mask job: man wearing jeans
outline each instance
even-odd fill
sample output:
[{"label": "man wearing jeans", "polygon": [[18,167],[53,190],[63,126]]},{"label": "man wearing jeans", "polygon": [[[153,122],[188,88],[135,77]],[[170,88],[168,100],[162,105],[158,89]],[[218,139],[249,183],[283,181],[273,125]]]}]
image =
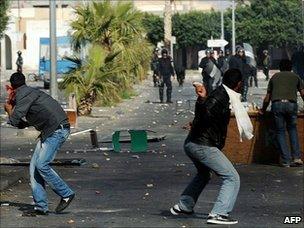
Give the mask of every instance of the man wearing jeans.
[{"label": "man wearing jeans", "polygon": [[[274,116],[276,132],[276,136],[280,154],[281,158],[281,164],[283,167],[298,166],[304,165],[301,159],[301,155],[298,137],[297,128],[297,113],[298,109],[297,100],[297,92],[299,91],[304,102],[304,88],[303,81],[299,77],[299,76],[291,72],[292,64],[290,60],[282,60],[279,67],[281,72],[277,73],[273,75],[269,82],[266,96],[264,100],[262,110],[260,110],[260,114],[264,114],[271,100],[272,103],[271,108]],[[285,135],[286,127],[288,132],[290,141],[291,149],[291,154],[286,141]]]},{"label": "man wearing jeans", "polygon": [[39,90],[28,87],[25,83],[25,76],[20,72],[12,74],[10,81],[12,87],[15,91],[16,95],[14,103],[15,107],[8,103],[5,104],[5,109],[9,115],[9,123],[13,126],[20,128],[24,128],[28,126],[34,126],[37,130],[41,132],[36,148],[30,163],[30,178],[33,197],[35,204],[34,210],[25,211],[24,215],[26,216],[47,215],[49,210],[48,205],[47,194],[45,188],[46,183],[52,188],[55,193],[61,197],[61,201],[55,210],[58,213],[64,210],[74,198],[75,194],[69,187],[50,166],[50,163],[54,160],[56,153],[69,136],[70,132],[70,126],[66,115],[59,103],[50,96]]},{"label": "man wearing jeans", "polygon": [[242,75],[240,71],[236,69],[231,69],[226,71],[223,77],[223,84],[215,90],[206,98],[206,92],[203,86],[196,86],[196,92],[198,96],[195,109],[195,117],[190,126],[190,132],[184,144],[184,149],[187,155],[192,161],[197,169],[197,174],[189,185],[185,189],[180,198],[179,203],[173,206],[170,210],[173,215],[185,214],[189,214],[193,213],[193,209],[202,191],[209,181],[211,171],[215,172],[223,181],[220,192],[212,210],[207,219],[207,223],[216,224],[235,224],[239,221],[229,218],[229,214],[233,209],[238,193],[240,185],[240,179],[237,172],[231,163],[221,151],[224,146],[227,132],[227,128],[230,118],[230,98],[224,86],[238,93],[241,88]]}]

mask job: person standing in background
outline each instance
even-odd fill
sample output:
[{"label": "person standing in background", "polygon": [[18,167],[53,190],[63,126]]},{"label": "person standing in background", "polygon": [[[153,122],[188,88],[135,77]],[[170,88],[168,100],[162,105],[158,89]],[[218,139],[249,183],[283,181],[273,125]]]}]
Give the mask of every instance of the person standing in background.
[{"label": "person standing in background", "polygon": [[[274,117],[276,133],[276,138],[278,143],[281,160],[281,164],[283,167],[298,166],[304,165],[301,159],[301,155],[299,142],[297,128],[297,114],[298,110],[297,99],[297,92],[299,92],[304,102],[304,86],[303,82],[299,77],[299,76],[291,72],[292,68],[292,64],[290,60],[281,60],[279,68],[280,68],[280,72],[273,75],[269,82],[266,96],[264,100],[262,109],[260,111],[260,115],[265,113],[271,100],[272,104],[271,109],[273,113]],[[291,149],[291,154],[286,141],[285,133],[286,131],[286,127],[288,132],[290,141]]]},{"label": "person standing in background", "polygon": [[268,54],[268,50],[264,50],[263,53],[263,58],[262,62],[263,66],[263,72],[266,77],[266,81],[270,80],[269,79],[269,75],[270,61],[270,56]]},{"label": "person standing in background", "polygon": [[157,47],[154,51],[151,63],[151,70],[153,74],[152,76],[153,78],[154,87],[156,87],[158,83],[158,76],[159,78],[158,74],[159,60],[158,55],[158,51]]},{"label": "person standing in background", "polygon": [[163,49],[161,53],[162,53],[162,57],[159,60],[159,74],[158,74],[160,79],[159,86],[159,94],[160,102],[162,103],[164,102],[163,100],[164,86],[165,84],[167,88],[166,92],[167,98],[167,103],[172,103],[171,97],[172,95],[172,86],[171,77],[172,75],[173,79],[175,78],[174,69],[172,65],[171,57],[169,56],[168,55],[168,51],[165,49]]},{"label": "person standing in background", "polygon": [[17,68],[17,72],[21,72],[22,74],[23,61],[23,57],[21,56],[22,54],[22,52],[20,51],[17,52],[18,56],[16,62]]}]

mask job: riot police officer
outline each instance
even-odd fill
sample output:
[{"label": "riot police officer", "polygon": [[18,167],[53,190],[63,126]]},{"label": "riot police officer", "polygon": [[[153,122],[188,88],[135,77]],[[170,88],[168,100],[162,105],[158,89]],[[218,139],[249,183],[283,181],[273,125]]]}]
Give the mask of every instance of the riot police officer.
[{"label": "riot police officer", "polygon": [[168,56],[168,51],[165,49],[164,48],[161,52],[162,56],[159,60],[159,85],[159,94],[160,102],[163,103],[164,101],[163,102],[164,85],[166,85],[166,92],[167,98],[166,102],[168,103],[172,103],[171,97],[172,93],[172,87],[171,76],[175,78],[174,71],[172,64],[172,60],[170,56]]}]

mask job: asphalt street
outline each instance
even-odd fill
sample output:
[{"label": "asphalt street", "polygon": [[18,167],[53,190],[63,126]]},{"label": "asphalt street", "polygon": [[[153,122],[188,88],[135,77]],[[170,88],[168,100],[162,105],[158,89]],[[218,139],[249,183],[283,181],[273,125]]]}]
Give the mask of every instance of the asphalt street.
[{"label": "asphalt street", "polygon": [[[173,82],[173,104],[158,104],[158,90],[152,84],[150,78],[135,87],[137,96],[125,101],[114,107],[95,107],[92,116],[78,118],[78,128],[72,132],[93,128],[97,131],[99,141],[111,137],[113,130],[130,129],[149,129],[167,136],[165,141],[150,143],[147,153],[130,153],[129,144],[122,144],[122,152],[118,153],[100,150],[92,150],[88,133],[71,136],[58,153],[57,158],[86,158],[86,164],[79,166],[55,167],[58,172],[70,185],[76,191],[76,197],[69,208],[61,214],[50,213],[48,216],[22,217],[22,211],[32,206],[32,199],[28,176],[28,167],[19,167],[20,179],[13,185],[1,192],[1,227],[145,227],[207,227],[206,218],[212,207],[220,187],[221,180],[214,175],[210,183],[203,192],[196,206],[194,215],[177,217],[170,215],[169,208],[178,201],[179,196],[196,172],[195,168],[183,151],[183,142],[187,134],[181,127],[193,118],[193,101],[195,97],[191,81],[201,81],[200,73],[196,71],[188,71],[184,87],[178,87],[177,82]],[[241,179],[241,189],[232,216],[240,221],[235,227],[303,227],[303,223],[288,225],[283,223],[285,216],[303,216],[303,168],[283,168],[273,165],[262,165],[258,164],[246,165],[235,164]],[[33,129],[21,130],[12,129],[5,125],[5,116],[1,108],[1,157],[8,157],[16,159],[29,159],[33,151],[37,134]],[[268,83],[260,76],[260,88],[251,88],[249,92],[249,101],[260,105]],[[49,206],[53,212],[60,199],[48,186]],[[16,169],[8,166],[1,166],[1,179],[5,178],[3,174]],[[110,144],[100,143],[100,147],[111,147]],[[30,84],[37,87],[41,86],[41,82]],[[1,94],[1,102],[4,102],[3,88]],[[15,174],[11,173],[12,179]]]}]

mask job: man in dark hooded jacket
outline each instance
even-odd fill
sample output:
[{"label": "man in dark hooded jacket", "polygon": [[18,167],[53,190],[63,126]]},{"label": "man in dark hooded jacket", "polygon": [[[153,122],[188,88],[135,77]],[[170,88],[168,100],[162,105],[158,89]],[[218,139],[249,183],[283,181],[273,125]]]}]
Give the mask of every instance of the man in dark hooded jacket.
[{"label": "man in dark hooded jacket", "polygon": [[55,193],[61,197],[61,201],[55,210],[58,213],[64,210],[70,203],[73,199],[75,195],[73,191],[55,171],[49,164],[54,160],[56,153],[69,136],[70,132],[70,125],[66,114],[58,102],[47,94],[37,89],[29,87],[25,84],[25,77],[21,72],[13,73],[10,79],[11,86],[15,91],[16,97],[15,95],[14,108],[10,103],[6,103],[4,107],[9,116],[9,124],[19,128],[24,128],[28,126],[34,126],[37,130],[41,132],[38,142],[30,163],[30,178],[33,197],[35,204],[34,210],[24,211],[25,216],[47,215],[49,210],[48,206],[47,193],[45,189],[47,183],[52,188]]}]

